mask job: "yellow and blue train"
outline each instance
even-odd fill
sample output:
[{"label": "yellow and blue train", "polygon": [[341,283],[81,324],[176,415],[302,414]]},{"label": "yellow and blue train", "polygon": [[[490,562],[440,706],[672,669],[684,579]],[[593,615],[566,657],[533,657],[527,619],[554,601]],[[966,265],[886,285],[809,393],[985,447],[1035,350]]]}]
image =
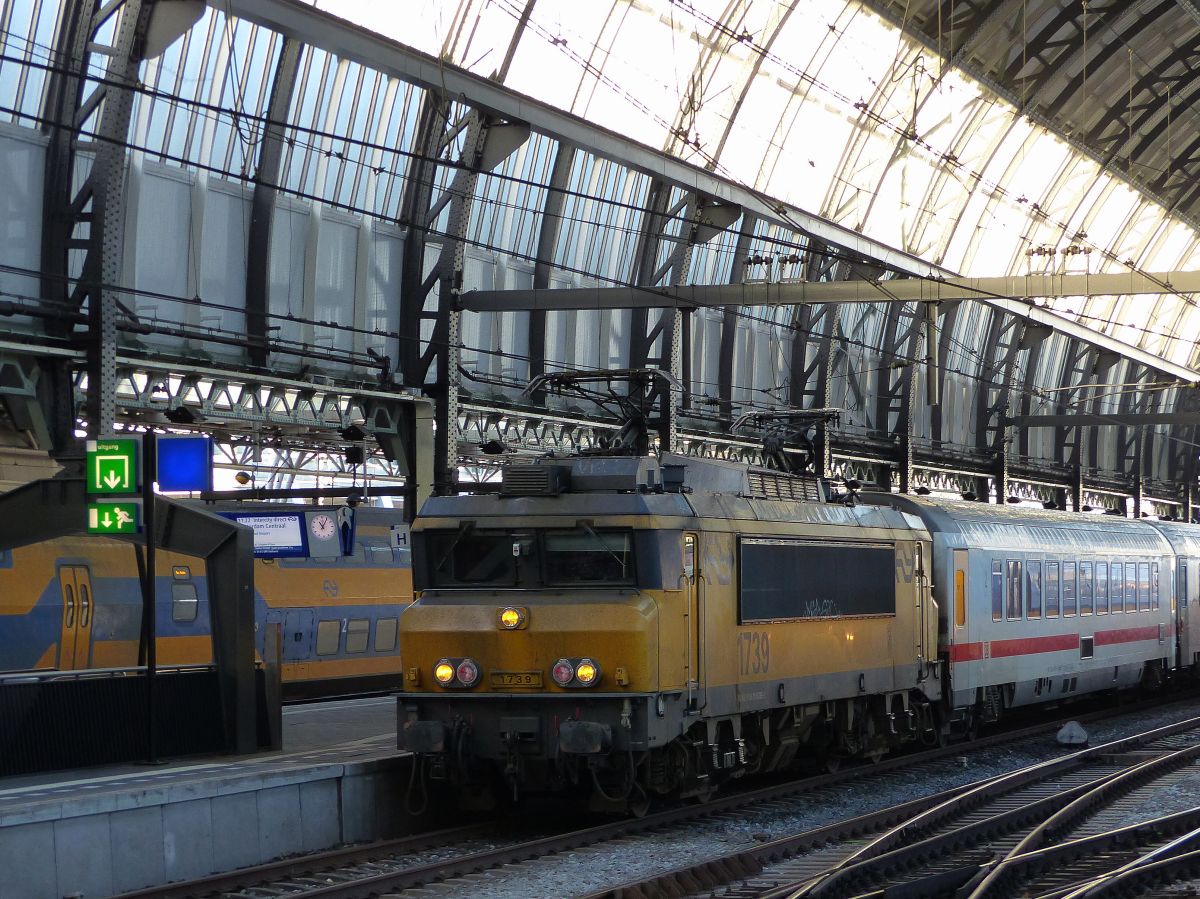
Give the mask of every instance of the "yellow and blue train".
[{"label": "yellow and blue train", "polygon": [[[229,505],[214,510],[255,528],[255,639],[260,658],[266,650],[266,634],[278,624],[284,698],[343,694],[399,687],[400,670],[398,616],[413,597],[407,526],[400,511],[369,507]],[[136,547],[107,537],[71,536],[0,552],[0,673],[130,668],[139,664],[142,603]],[[156,561],[157,662],[164,667],[212,662],[211,623],[204,560],[159,550]]]}]

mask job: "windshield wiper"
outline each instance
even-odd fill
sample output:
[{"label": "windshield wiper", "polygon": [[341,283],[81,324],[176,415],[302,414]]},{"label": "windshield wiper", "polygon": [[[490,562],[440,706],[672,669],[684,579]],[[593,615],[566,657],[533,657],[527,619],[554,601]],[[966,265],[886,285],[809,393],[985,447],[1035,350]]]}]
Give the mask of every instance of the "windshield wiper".
[{"label": "windshield wiper", "polygon": [[579,527],[596,540],[604,550],[608,552],[617,562],[620,567],[621,577],[626,578],[626,562],[623,556],[618,556],[600,535],[586,522],[578,522]]},{"label": "windshield wiper", "polygon": [[434,570],[438,572],[442,572],[446,563],[451,557],[462,538],[474,529],[475,525],[475,521],[462,521],[454,538],[438,562]]}]

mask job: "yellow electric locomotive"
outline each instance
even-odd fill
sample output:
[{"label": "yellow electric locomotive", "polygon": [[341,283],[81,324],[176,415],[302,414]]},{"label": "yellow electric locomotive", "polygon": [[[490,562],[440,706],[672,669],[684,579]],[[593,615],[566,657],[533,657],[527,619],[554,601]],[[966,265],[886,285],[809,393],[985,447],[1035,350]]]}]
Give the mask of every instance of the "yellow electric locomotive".
[{"label": "yellow electric locomotive", "polygon": [[918,518],[897,509],[826,501],[819,480],[730,463],[664,454],[661,458],[597,456],[509,465],[497,493],[434,497],[427,502],[413,527],[413,575],[419,598],[400,616],[405,693],[399,698],[399,744],[417,754],[427,775],[469,789],[501,783],[509,791],[578,791],[602,806],[644,804],[651,796],[704,796],[729,777],[783,768],[799,760],[829,764],[844,756],[877,756],[906,741],[937,738],[941,685],[937,656],[938,612],[929,587],[930,536]]}]

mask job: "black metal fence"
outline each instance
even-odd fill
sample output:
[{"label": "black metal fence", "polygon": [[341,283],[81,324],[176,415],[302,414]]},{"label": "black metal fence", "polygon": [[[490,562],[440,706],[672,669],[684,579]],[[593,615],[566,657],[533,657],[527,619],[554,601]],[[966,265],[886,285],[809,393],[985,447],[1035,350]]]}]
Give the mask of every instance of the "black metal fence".
[{"label": "black metal fence", "polygon": [[[0,678],[0,776],[138,761],[148,758],[147,689],[145,673],[140,669],[47,673]],[[221,711],[216,669],[211,666],[157,670],[154,682],[155,755],[159,758],[225,752],[228,744]],[[257,730],[259,747],[268,748],[277,744],[271,721],[260,713]],[[260,667],[255,677],[260,709],[265,709],[269,678]]]}]

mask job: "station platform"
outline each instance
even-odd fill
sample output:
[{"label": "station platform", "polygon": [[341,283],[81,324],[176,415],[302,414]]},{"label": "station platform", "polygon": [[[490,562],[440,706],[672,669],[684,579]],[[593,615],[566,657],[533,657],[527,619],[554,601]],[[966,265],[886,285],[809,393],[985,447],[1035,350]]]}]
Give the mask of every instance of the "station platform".
[{"label": "station platform", "polygon": [[407,757],[396,749],[394,695],[289,706],[283,710],[283,751],[261,755],[173,759],[161,765],[131,765],[0,779],[0,899],[41,899],[66,896],[101,897],[257,864],[294,853],[317,851],[345,843],[381,839],[399,832],[406,820],[404,793],[408,775]]}]

